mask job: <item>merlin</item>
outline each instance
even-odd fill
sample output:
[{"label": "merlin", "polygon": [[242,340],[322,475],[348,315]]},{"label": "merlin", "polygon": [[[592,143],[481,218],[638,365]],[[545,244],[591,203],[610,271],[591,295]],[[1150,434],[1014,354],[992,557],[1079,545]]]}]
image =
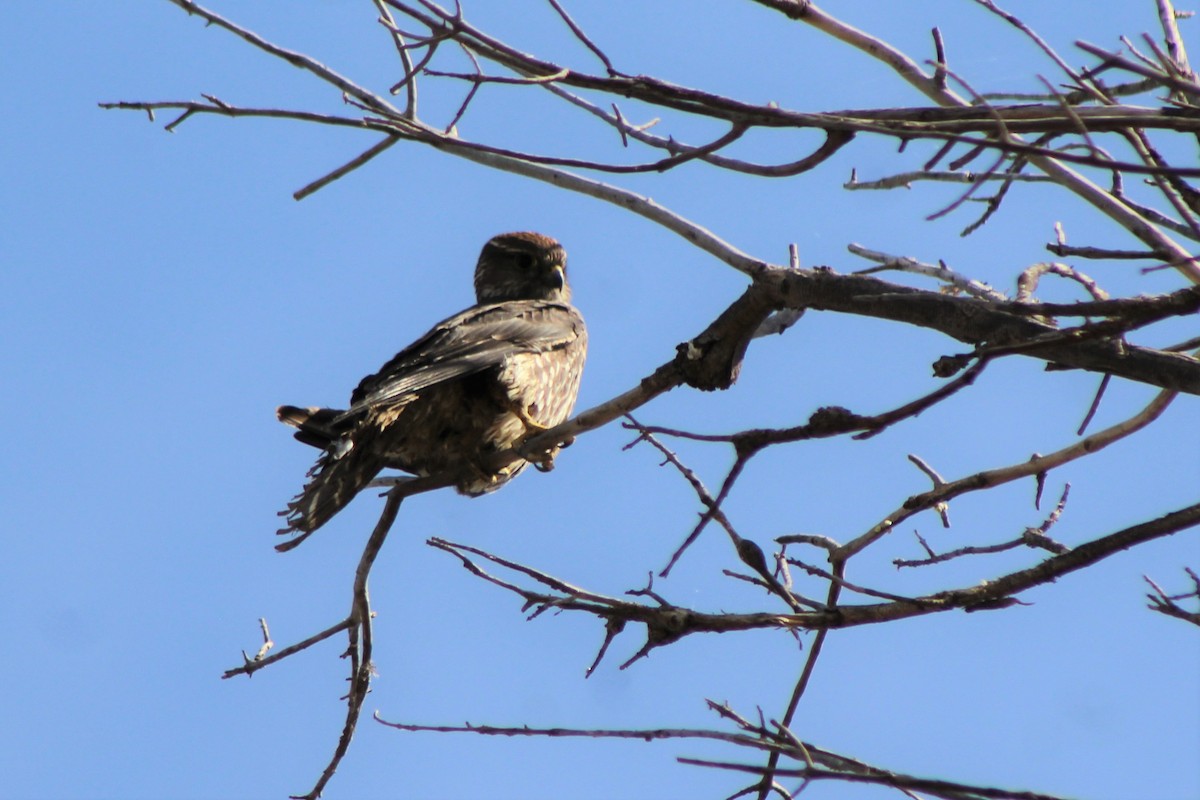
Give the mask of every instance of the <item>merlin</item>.
[{"label": "merlin", "polygon": [[[423,477],[441,477],[451,481],[462,495],[477,496],[499,488],[526,468],[526,457],[498,467],[494,454],[519,446],[527,438],[567,420],[576,400],[587,348],[587,334],[582,316],[571,304],[564,249],[552,238],[528,231],[496,235],[483,248],[473,275],[477,304],[441,322],[357,385],[347,409],[278,407],[278,420],[298,429],[293,437],[322,451],[301,493],[281,513],[288,525],[279,532],[309,534],[330,520],[385,468],[393,468]],[[534,462],[547,469],[554,451],[547,452]]]}]

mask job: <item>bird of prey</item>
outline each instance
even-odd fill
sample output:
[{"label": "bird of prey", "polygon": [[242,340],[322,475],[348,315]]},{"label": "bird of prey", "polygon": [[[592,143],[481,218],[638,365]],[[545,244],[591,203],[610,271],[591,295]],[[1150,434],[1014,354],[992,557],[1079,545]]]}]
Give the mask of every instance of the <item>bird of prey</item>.
[{"label": "bird of prey", "polygon": [[[278,407],[278,420],[297,429],[295,439],[323,450],[301,493],[281,513],[288,525],[279,532],[309,535],[336,514],[385,467],[450,480],[463,495],[475,496],[495,490],[525,469],[525,458],[497,467],[489,456],[515,447],[530,436],[565,421],[575,404],[587,348],[587,334],[581,314],[571,305],[564,249],[552,238],[532,232],[514,232],[493,237],[483,248],[474,275],[477,304],[441,322],[357,385],[347,409]],[[537,463],[547,469],[554,454],[550,450]]]}]

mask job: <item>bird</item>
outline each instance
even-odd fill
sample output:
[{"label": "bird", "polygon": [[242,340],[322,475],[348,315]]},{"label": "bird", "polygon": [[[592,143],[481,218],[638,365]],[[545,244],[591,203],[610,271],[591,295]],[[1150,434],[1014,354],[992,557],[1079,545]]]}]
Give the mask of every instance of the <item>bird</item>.
[{"label": "bird", "polygon": [[582,314],[572,305],[565,250],[554,238],[533,232],[510,232],[493,237],[483,247],[474,272],[476,304],[442,321],[357,384],[346,409],[281,405],[275,413],[281,422],[297,429],[293,438],[322,451],[301,492],[279,514],[287,519],[279,534],[300,534],[281,548],[297,543],[329,521],[386,467],[420,476],[447,479],[462,495],[477,496],[494,491],[522,472],[531,460],[542,469],[550,469],[558,447],[497,466],[494,454],[517,447],[526,439],[566,421],[575,405],[587,351],[587,333]]}]

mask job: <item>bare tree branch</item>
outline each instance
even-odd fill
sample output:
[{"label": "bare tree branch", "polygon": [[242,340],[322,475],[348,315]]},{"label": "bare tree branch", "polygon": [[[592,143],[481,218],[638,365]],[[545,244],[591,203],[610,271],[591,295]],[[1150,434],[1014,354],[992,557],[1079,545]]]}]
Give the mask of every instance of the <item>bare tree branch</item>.
[{"label": "bare tree branch", "polygon": [[[964,236],[1018,203],[1029,184],[1053,182],[1106,218],[1138,247],[1068,245],[1062,224],[1048,248],[1060,258],[1150,262],[1144,270],[1173,269],[1181,282],[1200,284],[1198,256],[1182,243],[1200,241],[1200,167],[1176,161],[1179,148],[1161,146],[1168,136],[1190,143],[1200,135],[1200,92],[1170,0],[1153,0],[1163,40],[1125,38],[1122,53],[1077,42],[1093,66],[1077,69],[1019,16],[988,0],[973,1],[1036,46],[1053,71],[1038,94],[978,91],[949,63],[942,29],[933,29],[932,62],[906,54],[877,34],[851,27],[808,0],[753,0],[877,61],[932,106],[801,111],[621,70],[559,0],[548,0],[569,50],[589,68],[523,51],[433,0],[370,0],[398,74],[358,82],[309,55],[281,46],[190,0],[169,1],[270,56],[301,69],[350,106],[343,114],[233,104],[204,93],[199,100],[103,102],[103,108],[176,113],[166,131],[203,116],[266,118],[372,132],[375,144],[294,192],[298,200],[375,161],[396,145],[421,146],[603,201],[652,221],[737,271],[745,287],[710,324],[688,341],[665,343],[662,363],[632,387],[490,459],[495,468],[560,446],[621,417],[687,482],[700,506],[698,518],[661,573],[663,578],[712,521],[729,537],[734,561],[752,571],[713,570],[763,589],[782,611],[710,612],[676,605],[650,575],[643,587],[607,595],[465,543],[432,537],[427,544],[454,557],[472,575],[520,597],[530,620],[550,611],[584,611],[604,625],[589,675],[632,622],[646,632],[621,669],[690,634],[764,630],[816,631],[778,720],[708,703],[731,730],[662,727],[642,730],[386,724],[404,730],[515,736],[712,740],[766,754],[758,764],[679,759],[684,763],[748,773],[753,781],[735,796],[792,796],[783,780],[836,780],[887,786],[914,798],[1051,800],[1047,795],[933,780],[882,770],[803,742],[791,729],[831,631],[951,610],[993,610],[1023,604],[1017,596],[1123,550],[1200,525],[1200,505],[1188,506],[1073,546],[1048,536],[1066,507],[1067,491],[1041,523],[999,543],[959,545],[940,553],[915,531],[926,558],[894,561],[905,568],[1006,551],[1028,551],[1041,559],[1028,568],[913,598],[847,580],[847,565],[916,514],[933,509],[948,528],[950,500],[1027,477],[1035,478],[1037,507],[1049,472],[1136,434],[1158,418],[1179,393],[1200,395],[1196,339],[1176,329],[1200,313],[1200,292],[1195,285],[1158,295],[1109,296],[1111,273],[1054,261],[1016,265],[1016,295],[1009,297],[962,267],[849,245],[873,266],[851,275],[802,267],[794,244],[786,266],[744,251],[701,224],[618,182],[680,169],[716,168],[743,176],[787,179],[812,170],[866,138],[895,142],[900,153],[876,181],[859,181],[854,170],[844,189],[927,188],[933,182],[958,184],[956,196],[925,216],[933,220],[978,205]],[[1038,359],[1050,369],[1084,369],[1104,376],[1080,431],[1087,426],[1113,376],[1163,390],[1138,415],[1043,455],[949,480],[915,454],[908,457],[932,484],[844,544],[818,532],[777,536],[778,551],[768,555],[758,543],[770,535],[733,522],[726,506],[753,458],[769,447],[843,435],[859,441],[933,410],[958,392],[969,391],[989,363],[1010,356]],[[749,347],[768,333],[784,333],[808,311],[860,316],[937,331],[966,346],[928,357],[938,385],[915,398],[872,398],[872,407],[890,409],[867,417],[836,405],[818,408],[803,425],[713,434],[640,424],[630,413],[675,389],[725,390],[736,382]],[[449,486],[447,477],[389,477],[372,483],[389,491],[356,569],[350,610],[344,620],[276,653],[264,619],[261,647],[223,677],[253,673],[346,630],[350,671],[345,721],[331,758],[306,798],[318,798],[350,746],[373,675],[373,635],[367,579],[404,497]],[[499,91],[535,95],[598,126],[606,138],[597,148],[564,138],[553,153],[493,135],[484,98]],[[734,458],[714,492],[662,436],[730,446]],[[1200,613],[1184,607],[1200,595],[1200,579],[1188,568],[1194,590],[1171,595],[1149,578],[1151,610],[1200,625]],[[418,80],[423,93],[450,87],[446,115],[435,124],[418,115]],[[802,147],[761,155],[753,134],[802,131]],[[1047,276],[1063,278],[1084,302],[1038,302],[1039,283]],[[1159,349],[1132,341],[1143,328],[1160,323],[1180,345]],[[823,602],[798,595],[790,578],[793,566],[825,586]],[[934,280],[932,291],[883,281],[873,275],[885,270]],[[817,547],[829,569],[786,554],[789,544]],[[366,86],[388,85],[406,98],[401,109]],[[883,602],[843,603],[843,590]],[[286,551],[305,539],[302,534],[277,546]],[[479,139],[460,138],[459,125],[471,129]]]}]

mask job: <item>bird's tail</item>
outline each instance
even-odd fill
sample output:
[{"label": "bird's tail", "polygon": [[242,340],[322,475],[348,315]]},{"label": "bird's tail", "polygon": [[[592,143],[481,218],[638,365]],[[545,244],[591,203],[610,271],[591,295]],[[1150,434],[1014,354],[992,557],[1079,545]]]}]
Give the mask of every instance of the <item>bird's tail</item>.
[{"label": "bird's tail", "polygon": [[282,405],[276,413],[281,421],[298,428],[297,440],[325,449],[308,475],[311,479],[279,515],[286,518],[286,526],[277,532],[282,535],[300,534],[277,547],[278,551],[291,549],[324,524],[349,503],[385,466],[385,462],[368,447],[356,448],[351,437],[338,434],[333,420],[342,413],[329,409],[302,409]]}]

